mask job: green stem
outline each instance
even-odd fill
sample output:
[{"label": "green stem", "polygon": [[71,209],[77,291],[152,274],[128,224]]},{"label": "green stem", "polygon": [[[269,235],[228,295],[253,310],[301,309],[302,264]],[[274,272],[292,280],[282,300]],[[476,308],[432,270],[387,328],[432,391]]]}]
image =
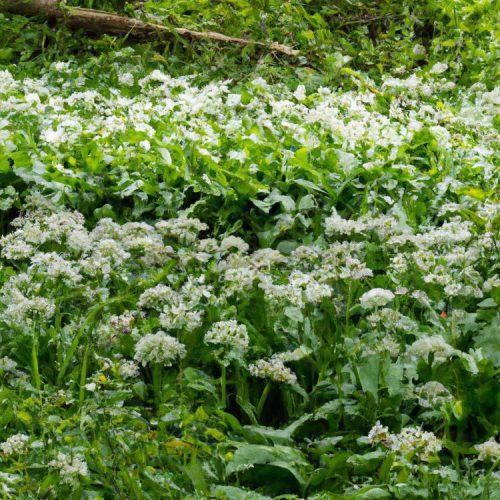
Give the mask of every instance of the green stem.
[{"label": "green stem", "polygon": [[268,381],[262,393],[257,406],[256,413],[257,420],[260,420],[260,417],[262,413],[264,406],[270,391],[272,383],[271,381]]},{"label": "green stem", "polygon": [[54,334],[53,341],[55,341],[57,362],[58,366],[61,366],[63,361],[63,341],[61,333],[62,318],[61,311],[61,305],[58,300],[56,303],[56,310],[54,328]]},{"label": "green stem", "polygon": [[493,462],[493,464],[489,470],[488,469],[487,475],[489,475],[493,473],[497,468],[500,462],[500,457]]},{"label": "green stem", "polygon": [[346,336],[348,336],[349,328],[350,315],[350,311],[352,299],[352,284],[350,281],[348,289],[348,295],[346,304],[345,323],[345,332]]},{"label": "green stem", "polygon": [[157,363],[153,367],[153,387],[155,402],[155,406],[158,412],[161,402],[162,378],[162,365]]},{"label": "green stem", "polygon": [[87,368],[89,352],[90,348],[88,342],[85,348],[84,357],[82,363],[80,378],[79,399],[79,403],[80,407],[83,405],[85,397],[85,386],[87,375]]},{"label": "green stem", "polygon": [[36,327],[33,332],[32,353],[32,366],[33,374],[32,372],[34,384],[39,393],[41,389],[41,383],[39,371],[38,356],[38,336],[36,332]]},{"label": "green stem", "polygon": [[221,365],[221,375],[220,379],[221,389],[221,398],[222,408],[226,410],[227,404],[227,398],[226,387],[227,381],[226,376],[226,366],[222,364]]}]

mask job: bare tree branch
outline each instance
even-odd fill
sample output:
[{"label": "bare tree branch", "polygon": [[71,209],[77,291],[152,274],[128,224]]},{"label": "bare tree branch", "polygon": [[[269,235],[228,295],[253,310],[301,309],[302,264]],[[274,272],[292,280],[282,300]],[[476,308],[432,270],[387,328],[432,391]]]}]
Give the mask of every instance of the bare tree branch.
[{"label": "bare tree branch", "polygon": [[146,37],[156,35],[166,36],[176,34],[182,37],[193,40],[212,40],[224,43],[237,44],[243,46],[253,45],[292,56],[297,56],[300,52],[285,45],[274,42],[268,43],[227,36],[220,33],[209,31],[200,32],[182,28],[169,28],[160,24],[148,23],[135,19],[121,16],[107,12],[91,9],[76,7],[69,7],[61,8],[57,0],[0,0],[0,11],[22,14],[28,16],[40,15],[49,18],[55,18],[62,19],[70,28],[80,28],[90,32],[116,34],[129,34],[136,37]]}]

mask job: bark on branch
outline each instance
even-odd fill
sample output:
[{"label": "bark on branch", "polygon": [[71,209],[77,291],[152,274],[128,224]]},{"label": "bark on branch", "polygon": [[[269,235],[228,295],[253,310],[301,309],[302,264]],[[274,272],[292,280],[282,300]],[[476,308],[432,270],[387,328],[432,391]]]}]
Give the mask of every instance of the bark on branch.
[{"label": "bark on branch", "polygon": [[40,15],[49,18],[58,18],[71,28],[80,28],[89,32],[115,34],[127,34],[137,37],[146,37],[154,35],[168,36],[174,33],[188,39],[212,40],[224,43],[238,44],[242,46],[253,45],[292,56],[297,56],[300,52],[285,45],[274,42],[269,44],[262,42],[227,36],[220,33],[209,31],[200,32],[182,28],[169,28],[160,24],[148,23],[135,19],[121,16],[107,12],[91,9],[76,7],[60,8],[58,0],[0,0],[0,11],[32,16]]}]

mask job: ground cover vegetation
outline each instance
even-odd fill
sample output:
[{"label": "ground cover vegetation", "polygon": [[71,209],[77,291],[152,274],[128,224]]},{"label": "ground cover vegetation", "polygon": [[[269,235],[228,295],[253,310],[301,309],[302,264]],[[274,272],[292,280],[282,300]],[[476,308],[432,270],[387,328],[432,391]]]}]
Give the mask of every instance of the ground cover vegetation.
[{"label": "ground cover vegetation", "polygon": [[59,24],[0,13],[0,490],[3,498],[208,498],[227,499],[444,498],[499,498],[499,423],[498,122],[495,4],[489,1],[402,1],[281,2],[273,1],[96,2],[72,2],[161,23],[290,45],[300,50],[298,58],[287,58],[251,45],[244,48],[176,38],[143,40],[71,32]]}]

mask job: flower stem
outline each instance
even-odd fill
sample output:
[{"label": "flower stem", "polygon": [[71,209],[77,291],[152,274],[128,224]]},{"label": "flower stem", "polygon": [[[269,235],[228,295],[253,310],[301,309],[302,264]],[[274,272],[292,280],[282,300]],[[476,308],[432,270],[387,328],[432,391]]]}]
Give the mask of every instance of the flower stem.
[{"label": "flower stem", "polygon": [[348,293],[346,305],[345,318],[345,332],[346,336],[348,335],[349,331],[350,311],[352,299],[352,282],[350,282],[349,285],[348,289]]},{"label": "flower stem", "polygon": [[79,399],[79,403],[80,407],[83,405],[85,397],[85,384],[87,376],[87,368],[89,352],[89,345],[88,342],[85,348],[80,377]]},{"label": "flower stem", "polygon": [[161,402],[162,377],[162,364],[155,364],[153,368],[153,387],[155,402],[155,406],[158,412]]},{"label": "flower stem", "polygon": [[41,383],[39,371],[38,356],[38,338],[36,332],[34,335],[32,345],[32,368],[33,374],[32,372],[34,384],[37,391],[40,392],[41,388]]},{"label": "flower stem", "polygon": [[227,404],[227,391],[226,387],[227,383],[226,366],[222,364],[221,365],[221,375],[220,379],[221,389],[221,398],[222,408],[226,410]]},{"label": "flower stem", "polygon": [[266,401],[270,391],[272,383],[271,381],[268,381],[262,393],[257,406],[256,412],[257,420],[260,420],[261,415]]}]

